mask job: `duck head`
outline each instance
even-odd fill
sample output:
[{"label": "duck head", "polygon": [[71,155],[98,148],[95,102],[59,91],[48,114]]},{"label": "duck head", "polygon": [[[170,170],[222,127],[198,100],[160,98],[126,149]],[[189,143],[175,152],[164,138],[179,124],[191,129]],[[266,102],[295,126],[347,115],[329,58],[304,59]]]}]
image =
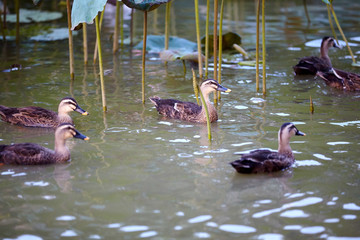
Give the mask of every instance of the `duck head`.
[{"label": "duck head", "polygon": [[86,136],[77,131],[73,125],[69,123],[63,123],[58,126],[55,132],[55,136],[56,138],[60,138],[64,140],[71,138],[78,138],[84,140],[89,140],[89,137]]},{"label": "duck head", "polygon": [[201,90],[204,95],[207,95],[212,92],[216,91],[227,92],[231,92],[231,89],[226,88],[220,85],[216,80],[212,79],[208,79],[204,81],[203,81],[200,87]]},{"label": "duck head", "polygon": [[288,154],[292,154],[292,150],[291,150],[289,142],[290,142],[290,138],[295,135],[302,136],[306,136],[306,134],[298,130],[294,124],[292,123],[284,123],[281,127],[278,133],[278,142],[279,146],[278,151],[279,153]]},{"label": "duck head", "polygon": [[75,111],[83,115],[88,115],[88,112],[82,109],[78,104],[74,98],[68,97],[66,97],[61,100],[58,108],[58,112],[61,116],[63,114],[67,114],[70,112]]}]

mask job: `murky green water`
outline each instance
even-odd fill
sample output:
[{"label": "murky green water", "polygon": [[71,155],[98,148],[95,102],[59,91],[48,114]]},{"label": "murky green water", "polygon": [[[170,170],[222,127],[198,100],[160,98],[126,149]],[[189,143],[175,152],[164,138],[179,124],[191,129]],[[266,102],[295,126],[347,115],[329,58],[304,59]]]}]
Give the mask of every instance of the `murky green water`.
[{"label": "murky green water", "polygon": [[[129,239],[140,238],[163,239],[195,239],[199,238],[228,239],[359,239],[360,200],[359,196],[360,146],[360,95],[331,89],[320,80],[307,77],[294,80],[291,67],[299,57],[318,54],[318,49],[304,46],[305,42],[330,34],[325,6],[320,1],[308,3],[312,22],[308,27],[301,3],[282,1],[268,2],[267,11],[268,94],[265,98],[255,93],[255,69],[223,69],[223,85],[234,90],[229,94],[223,94],[219,108],[219,121],[212,125],[213,141],[209,144],[205,125],[162,119],[148,100],[145,105],[141,105],[141,56],[127,46],[113,58],[111,50],[111,16],[105,22],[103,41],[105,75],[108,110],[107,114],[102,113],[99,76],[92,64],[84,68],[82,62],[81,33],[75,38],[76,78],[73,85],[69,85],[67,41],[48,43],[24,41],[18,53],[13,42],[1,43],[1,70],[15,63],[21,63],[26,69],[8,73],[0,72],[0,104],[11,106],[36,105],[56,110],[59,100],[65,96],[73,95],[81,106],[91,113],[88,117],[72,114],[78,130],[91,138],[89,142],[72,139],[68,142],[72,150],[72,162],[67,164],[47,166],[0,166],[0,238],[5,239]],[[238,158],[235,154],[261,147],[277,149],[277,132],[282,123],[293,121],[300,130],[307,133],[307,137],[294,137],[291,143],[297,162],[294,168],[280,173],[265,175],[238,175],[228,163]],[[148,56],[146,97],[156,95],[194,101],[190,71],[184,77],[181,63],[169,63],[167,70],[155,55]],[[224,28],[242,34],[244,49],[254,49],[255,32],[254,1],[227,1]],[[42,129],[23,128],[0,122],[0,144],[35,142],[53,148],[53,132]],[[174,1],[172,34],[196,41],[192,1]],[[348,38],[359,36],[359,4],[348,0],[346,6],[334,8]],[[346,49],[330,51],[334,66],[350,71],[360,72],[359,68],[352,68]],[[164,6],[158,12],[149,14],[149,34],[161,34],[163,27]],[[141,33],[141,14],[136,13],[137,36]],[[315,115],[309,114],[309,99],[311,95],[315,105]],[[67,26],[64,18],[51,24]],[[351,49],[359,56],[359,42],[351,41],[358,44]],[[90,40],[94,39],[93,25],[90,25]]]}]

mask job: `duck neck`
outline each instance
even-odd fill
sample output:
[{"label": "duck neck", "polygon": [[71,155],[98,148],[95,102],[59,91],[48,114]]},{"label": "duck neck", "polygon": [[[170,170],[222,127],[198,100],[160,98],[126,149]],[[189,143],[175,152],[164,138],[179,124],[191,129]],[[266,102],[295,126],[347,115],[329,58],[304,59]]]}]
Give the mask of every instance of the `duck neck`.
[{"label": "duck neck", "polygon": [[328,51],[329,49],[327,45],[323,42],[320,49],[320,55],[321,59],[323,59],[326,63],[328,66],[332,67],[332,64],[330,59],[328,55]]},{"label": "duck neck", "polygon": [[63,110],[59,105],[58,112],[58,119],[60,123],[73,123],[73,122],[68,112]]},{"label": "duck neck", "polygon": [[[206,104],[208,110],[209,118],[210,122],[216,121],[218,117],[217,116],[217,112],[215,108],[212,103],[211,103],[209,98],[210,92],[203,92],[204,102],[202,102],[203,106]],[[206,112],[205,107],[202,107],[201,113],[206,119]]]},{"label": "duck neck", "polygon": [[62,162],[64,162],[70,159],[70,152],[68,148],[66,146],[66,140],[58,136],[55,136],[55,155],[56,161],[57,163]]},{"label": "duck neck", "polygon": [[289,138],[285,138],[280,135],[280,133],[279,132],[278,139],[278,153],[283,154],[288,156],[293,157],[292,148],[291,150],[290,144],[290,140]]}]

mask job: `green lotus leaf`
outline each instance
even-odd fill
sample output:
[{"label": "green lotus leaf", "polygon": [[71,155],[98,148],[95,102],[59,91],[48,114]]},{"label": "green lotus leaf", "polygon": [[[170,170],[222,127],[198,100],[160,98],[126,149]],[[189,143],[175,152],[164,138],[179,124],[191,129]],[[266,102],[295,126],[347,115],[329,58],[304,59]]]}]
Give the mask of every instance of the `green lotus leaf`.
[{"label": "green lotus leaf", "polygon": [[172,0],[122,0],[123,3],[130,8],[134,8],[143,11],[151,11],[157,8],[162,4],[164,4],[169,2]]},{"label": "green lotus leaf", "polygon": [[[222,42],[223,40],[222,46],[222,50],[224,51],[229,50],[234,51],[233,44],[241,45],[241,36],[236,33],[232,32],[229,32],[222,35]],[[209,50],[211,54],[213,51],[213,35],[209,35]],[[205,38],[204,36],[201,40],[201,42],[204,46],[205,44]]]},{"label": "green lotus leaf", "polygon": [[72,30],[73,30],[81,23],[86,23],[91,24],[98,13],[98,12],[103,11],[105,5],[107,1],[108,0],[74,0],[72,8],[71,16],[72,24]]},{"label": "green lotus leaf", "polygon": [[[52,29],[48,32],[35,36],[31,37],[30,40],[37,41],[54,41],[68,39],[69,33],[69,32],[68,28],[61,28],[57,29]],[[76,35],[77,33],[78,32],[73,32],[73,35]]]}]

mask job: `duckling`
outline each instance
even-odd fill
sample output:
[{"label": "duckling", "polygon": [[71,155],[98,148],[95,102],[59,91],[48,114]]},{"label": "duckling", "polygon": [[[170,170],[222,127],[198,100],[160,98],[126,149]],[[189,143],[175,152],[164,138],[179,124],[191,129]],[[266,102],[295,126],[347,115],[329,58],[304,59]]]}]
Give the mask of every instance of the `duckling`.
[{"label": "duckling", "polygon": [[237,160],[230,163],[239,173],[268,173],[277,171],[285,169],[291,166],[295,161],[293,153],[289,143],[291,137],[295,135],[305,136],[306,134],[298,130],[293,123],[284,123],[281,127],[278,133],[278,145],[279,143],[278,151],[276,152],[268,150],[254,150],[247,154],[243,154],[240,160]]},{"label": "duckling", "polygon": [[36,107],[32,106],[19,108],[13,108],[0,105],[0,115],[3,121],[13,124],[21,125],[29,127],[40,127],[55,128],[62,123],[74,123],[69,115],[70,112],[75,111],[80,113],[83,115],[88,115],[88,113],[80,107],[74,98],[68,97],[64,97],[60,102],[58,108],[58,113],[40,107]]},{"label": "duckling", "polygon": [[[194,103],[190,102],[183,102],[178,100],[172,99],[162,99],[156,96],[149,99],[155,106],[158,112],[162,115],[169,118],[179,119],[181,120],[200,123],[206,123],[206,115],[205,108]],[[218,120],[218,117],[216,109],[211,103],[209,99],[209,94],[214,91],[231,92],[231,90],[224,87],[220,85],[217,81],[212,79],[208,79],[201,83],[200,89],[203,95],[206,104],[208,109],[210,123]]]},{"label": "duckling", "polygon": [[55,150],[52,150],[33,143],[22,143],[10,145],[0,145],[0,163],[5,164],[30,165],[36,165],[58,163],[64,163],[70,159],[70,153],[69,149],[65,145],[67,139],[72,137],[86,140],[90,139],[76,130],[72,124],[68,123],[62,123],[56,128],[55,135]]},{"label": "duckling", "polygon": [[325,72],[333,71],[333,69],[331,61],[328,55],[328,52],[331,47],[338,48],[340,48],[332,37],[324,37],[321,44],[320,51],[320,58],[315,56],[305,57],[300,59],[299,63],[293,67],[294,71],[296,75],[315,75],[318,71]]}]

